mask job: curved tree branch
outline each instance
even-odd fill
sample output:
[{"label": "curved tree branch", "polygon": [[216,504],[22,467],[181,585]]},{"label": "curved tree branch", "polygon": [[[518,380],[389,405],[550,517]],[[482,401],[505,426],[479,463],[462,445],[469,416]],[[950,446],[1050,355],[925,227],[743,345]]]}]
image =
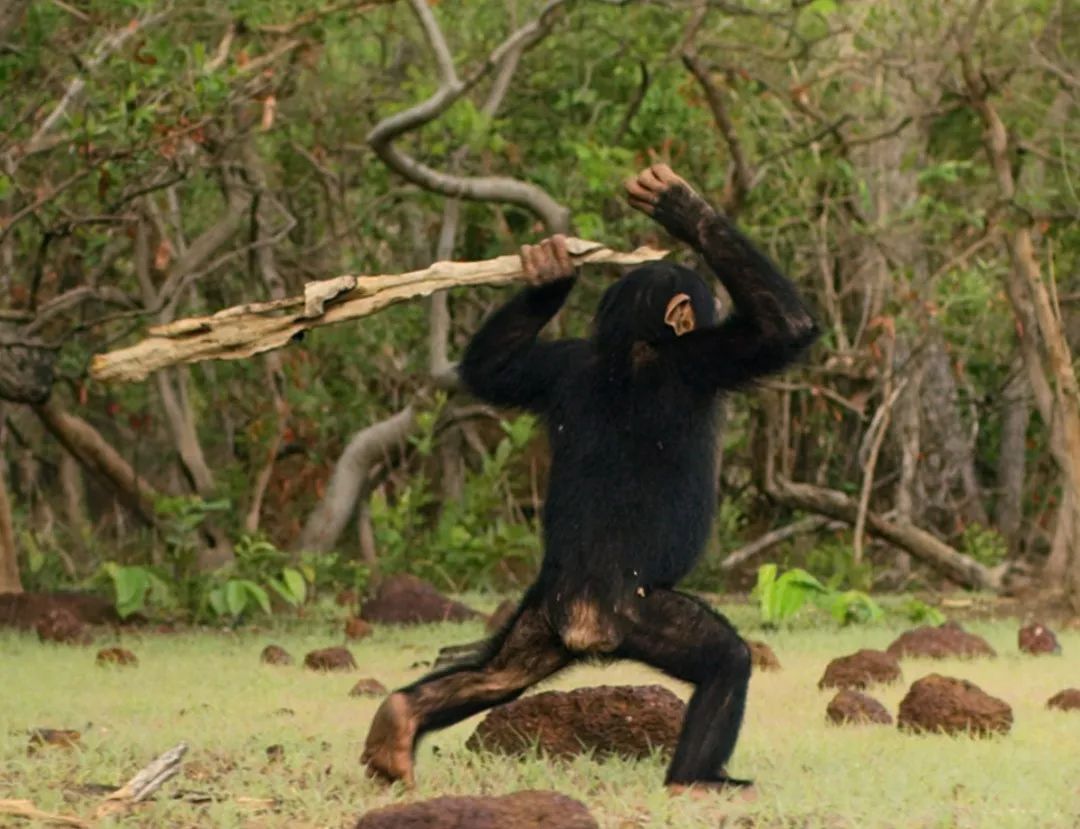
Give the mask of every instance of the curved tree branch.
[{"label": "curved tree branch", "polygon": [[469,177],[448,174],[435,169],[401,151],[393,143],[396,138],[437,118],[509,56],[527,49],[539,42],[550,31],[557,10],[570,0],[550,0],[537,18],[514,32],[490,53],[485,61],[463,80],[458,76],[448,47],[432,11],[424,0],[412,0],[411,5],[424,31],[439,70],[440,86],[427,100],[382,120],[368,133],[367,143],[385,164],[404,178],[424,188],[450,197],[479,201],[503,202],[523,207],[538,216],[551,232],[566,232],[569,227],[570,211],[535,184],[507,177]]}]

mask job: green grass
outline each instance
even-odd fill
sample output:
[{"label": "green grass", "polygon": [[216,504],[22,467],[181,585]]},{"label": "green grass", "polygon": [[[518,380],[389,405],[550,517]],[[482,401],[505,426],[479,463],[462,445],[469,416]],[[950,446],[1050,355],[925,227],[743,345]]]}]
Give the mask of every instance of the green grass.
[{"label": "green grass", "polygon": [[[933,671],[967,678],[1014,706],[1015,724],[1010,736],[986,740],[908,735],[886,727],[837,728],[825,725],[824,708],[831,695],[815,687],[828,659],[862,647],[885,647],[899,627],[819,628],[766,634],[783,664],[783,671],[753,676],[744,731],[729,770],[758,781],[759,799],[751,804],[669,797],[661,785],[663,760],[597,763],[585,757],[566,764],[535,758],[523,762],[475,755],[462,747],[476,722],[472,720],[426,740],[418,756],[418,791],[385,790],[365,779],[356,760],[377,700],[350,698],[346,693],[358,677],[373,676],[392,688],[423,673],[411,663],[432,657],[439,644],[468,641],[483,634],[478,623],[380,631],[351,648],[360,667],[357,673],[316,675],[299,667],[263,667],[257,654],[271,640],[284,646],[299,660],[308,649],[339,643],[336,624],[308,622],[306,629],[236,632],[196,631],[172,635],[129,633],[99,637],[98,646],[120,643],[137,653],[141,663],[134,669],[95,667],[95,649],[42,645],[31,635],[0,633],[0,798],[29,799],[44,810],[90,816],[100,796],[86,791],[87,784],[118,785],[157,754],[183,740],[191,746],[180,777],[162,792],[200,792],[215,796],[217,802],[199,804],[163,798],[107,825],[159,827],[348,827],[366,809],[401,800],[451,794],[500,794],[528,788],[553,788],[585,802],[603,827],[687,827],[728,825],[826,827],[1071,827],[1080,819],[1080,714],[1047,711],[1044,701],[1062,688],[1080,685],[1080,632],[1060,634],[1065,657],[1024,658],[1016,650],[1016,623],[999,621],[967,625],[989,639],[1002,656],[994,660],[904,663],[905,683],[873,692],[894,713],[908,683]],[[567,689],[581,685],[662,682],[684,697],[689,689],[631,663],[571,670],[542,687]],[[33,727],[75,728],[84,732],[79,750],[48,749],[29,756],[26,731]],[[284,760],[269,764],[264,750],[273,743],[284,746]],[[273,810],[243,799],[275,799]],[[0,826],[28,824],[0,815]]]}]

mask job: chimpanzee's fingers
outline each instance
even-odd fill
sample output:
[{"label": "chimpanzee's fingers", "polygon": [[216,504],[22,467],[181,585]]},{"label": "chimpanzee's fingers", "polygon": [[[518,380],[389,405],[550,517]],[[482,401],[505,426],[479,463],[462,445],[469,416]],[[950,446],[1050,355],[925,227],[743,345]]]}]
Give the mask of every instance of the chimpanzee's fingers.
[{"label": "chimpanzee's fingers", "polygon": [[629,204],[634,208],[646,214],[651,216],[655,208],[655,204],[650,200],[644,200],[633,196],[629,196],[628,199]]},{"label": "chimpanzee's fingers", "polygon": [[555,262],[552,250],[552,243],[550,239],[544,239],[535,247],[536,263],[539,280],[543,282],[552,279],[555,268]]},{"label": "chimpanzee's fingers", "polygon": [[570,275],[574,269],[574,264],[567,247],[567,241],[565,235],[557,234],[552,239],[552,245],[560,275],[565,276]]},{"label": "chimpanzee's fingers", "polygon": [[642,171],[638,177],[638,182],[645,188],[657,194],[663,192],[667,187],[651,166]]},{"label": "chimpanzee's fingers", "polygon": [[520,257],[522,269],[528,281],[536,281],[537,275],[535,264],[533,258],[533,248],[529,245],[522,245],[520,251]]},{"label": "chimpanzee's fingers", "polygon": [[635,200],[651,204],[656,202],[657,195],[643,185],[640,176],[635,178],[627,180],[624,186],[628,193],[628,197],[632,202]]},{"label": "chimpanzee's fingers", "polygon": [[543,282],[550,280],[553,267],[552,256],[550,250],[550,241],[545,239],[539,244],[534,247],[535,264],[538,281]]},{"label": "chimpanzee's fingers", "polygon": [[650,168],[653,174],[662,182],[665,187],[669,187],[675,185],[686,185],[685,180],[673,171],[669,165],[665,163],[656,163]]}]

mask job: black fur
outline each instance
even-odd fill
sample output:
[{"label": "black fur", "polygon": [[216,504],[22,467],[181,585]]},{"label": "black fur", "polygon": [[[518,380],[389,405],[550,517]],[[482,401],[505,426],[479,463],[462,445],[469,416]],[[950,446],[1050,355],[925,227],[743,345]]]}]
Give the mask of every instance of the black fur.
[{"label": "black fur", "polygon": [[[442,727],[492,704],[517,696],[524,688],[583,655],[638,659],[697,686],[667,781],[721,783],[739,731],[750,672],[749,650],[728,621],[695,599],[671,590],[691,569],[705,546],[715,506],[715,427],[718,395],[788,366],[816,337],[816,326],[790,282],[735,227],[686,187],[667,190],[655,208],[654,219],[700,252],[727,288],[735,306],[732,315],[718,323],[711,291],[694,271],[663,261],[638,268],[614,284],[602,297],[591,338],[544,342],[537,337],[576,283],[574,276],[523,290],[492,316],[471,341],[461,365],[461,378],[474,395],[495,405],[526,408],[543,416],[553,453],[543,521],[545,553],[540,574],[514,619],[475,660],[449,667],[405,689],[424,730]],[[689,294],[698,327],[678,337],[663,320],[668,301],[678,293]],[[568,635],[582,606],[595,612],[596,646],[585,649]]]},{"label": "black fur", "polygon": [[[603,613],[617,613],[642,588],[671,587],[690,571],[705,546],[715,505],[715,408],[719,392],[745,386],[756,378],[783,369],[813,341],[817,329],[791,284],[732,224],[686,190],[666,193],[655,214],[674,234],[694,244],[720,276],[736,306],[733,314],[717,325],[713,296],[696,272],[664,261],[633,270],[605,291],[590,340],[538,341],[541,328],[557,312],[575,282],[574,277],[522,291],[487,321],[470,343],[461,365],[461,378],[476,396],[498,405],[526,408],[543,416],[552,449],[550,479],[544,514],[545,555],[538,584],[557,625],[567,604],[581,597],[596,602]],[[699,327],[679,338],[663,321],[666,304],[677,293],[689,293]]]}]

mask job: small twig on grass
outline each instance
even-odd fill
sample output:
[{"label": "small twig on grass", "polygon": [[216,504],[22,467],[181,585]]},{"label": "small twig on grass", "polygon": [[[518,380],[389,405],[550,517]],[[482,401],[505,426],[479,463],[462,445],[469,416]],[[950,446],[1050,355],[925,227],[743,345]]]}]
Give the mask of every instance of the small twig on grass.
[{"label": "small twig on grass", "polygon": [[123,811],[135,804],[144,801],[160,789],[162,785],[178,774],[181,761],[188,749],[187,744],[181,743],[160,755],[136,774],[123,786],[107,795],[104,802],[99,805],[91,822],[75,816],[50,813],[40,810],[29,800],[0,799],[0,814],[58,825],[88,829],[100,819]]},{"label": "small twig on grass", "polygon": [[37,809],[30,800],[0,799],[0,814],[32,820],[40,821],[50,824],[77,827],[89,827],[90,823],[73,816],[54,814]]},{"label": "small twig on grass", "polygon": [[113,804],[141,802],[157,791],[165,783],[178,774],[182,759],[189,749],[187,743],[181,743],[160,755],[136,774],[123,786],[107,796],[106,801],[98,810],[99,816]]}]

